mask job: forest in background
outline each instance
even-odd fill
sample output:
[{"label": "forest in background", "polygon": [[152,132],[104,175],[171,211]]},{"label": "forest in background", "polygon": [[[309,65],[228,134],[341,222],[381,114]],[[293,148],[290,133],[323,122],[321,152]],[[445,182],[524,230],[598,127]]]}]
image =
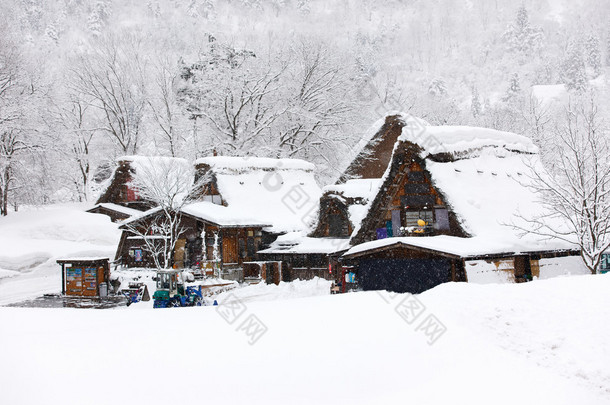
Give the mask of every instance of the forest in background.
[{"label": "forest in background", "polygon": [[603,0],[550,0],[514,2],[506,0],[166,0],[153,1],[5,0],[0,5],[0,204],[3,214],[20,205],[90,200],[111,172],[116,157],[132,154],[174,156],[190,159],[217,154],[302,158],[318,164],[320,184],[334,181],[353,157],[354,149],[372,124],[388,111],[401,110],[437,125],[476,125],[530,135],[546,151],[549,138],[572,121],[563,106],[552,111],[531,97],[531,86],[564,83],[577,103],[582,100],[583,116],[595,109],[595,123],[600,126],[610,107],[607,93],[596,91],[591,81],[607,81],[610,69],[610,4]]}]

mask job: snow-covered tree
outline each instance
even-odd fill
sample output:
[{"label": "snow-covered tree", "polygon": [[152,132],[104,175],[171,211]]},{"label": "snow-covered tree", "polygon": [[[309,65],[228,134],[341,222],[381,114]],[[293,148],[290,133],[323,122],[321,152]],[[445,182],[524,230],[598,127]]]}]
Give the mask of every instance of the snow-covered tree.
[{"label": "snow-covered tree", "polygon": [[482,111],[482,107],[479,94],[476,86],[472,85],[471,104],[471,113],[472,117],[477,118],[481,115]]},{"label": "snow-covered tree", "polygon": [[447,90],[445,81],[443,79],[439,78],[434,78],[430,83],[428,87],[428,93],[434,96],[442,96],[447,94]]},{"label": "snow-covered tree", "polygon": [[602,61],[600,45],[599,40],[596,36],[590,35],[587,39],[585,44],[586,60],[587,64],[591,71],[592,78],[597,78],[601,73],[602,65]]},{"label": "snow-covered tree", "polygon": [[175,88],[179,79],[177,65],[173,63],[167,58],[159,58],[154,69],[148,102],[150,113],[155,123],[154,128],[151,132],[158,134],[157,139],[158,149],[162,150],[164,155],[168,154],[173,157],[185,156],[184,148],[188,129],[187,118],[180,109]]},{"label": "snow-covered tree", "polygon": [[609,29],[606,40],[606,66],[610,66],[610,29]]},{"label": "snow-covered tree", "polygon": [[566,117],[544,141],[547,146],[547,153],[551,154],[552,164],[547,165],[550,175],[546,175],[540,171],[535,171],[532,186],[541,196],[541,201],[548,208],[547,214],[528,218],[529,224],[527,231],[568,241],[579,246],[584,263],[593,274],[599,266],[602,253],[610,247],[610,159],[609,126],[600,120],[598,107],[593,100],[567,109],[565,113]]},{"label": "snow-covered tree", "polygon": [[128,34],[117,36],[109,36],[102,39],[95,50],[90,54],[82,55],[70,71],[74,79],[73,84],[74,89],[92,100],[93,107],[97,109],[104,119],[103,131],[115,141],[122,154],[135,154],[138,150],[141,133],[141,128],[144,111],[146,104],[145,76],[143,70],[144,64],[138,49],[138,39]]},{"label": "snow-covered tree", "polygon": [[32,152],[36,149],[38,144],[33,123],[38,120],[36,112],[38,89],[37,85],[29,74],[21,51],[16,42],[10,34],[0,29],[0,215],[8,215],[9,197],[19,192],[18,190],[26,186],[27,176],[24,176],[24,166]]},{"label": "snow-covered tree", "polygon": [[571,41],[568,47],[565,58],[562,65],[562,79],[564,82],[567,89],[572,91],[581,92],[585,91],[588,86],[588,82],[585,67],[585,63],[579,41]]},{"label": "snow-covered tree", "polygon": [[73,185],[78,201],[88,201],[91,189],[91,180],[97,155],[93,142],[98,131],[97,124],[92,112],[94,108],[88,100],[74,93],[67,93],[65,99],[57,100],[53,113],[54,117],[53,129],[59,136],[57,147],[61,160],[69,162],[66,170],[59,174]]},{"label": "snow-covered tree", "polygon": [[519,99],[522,95],[522,91],[519,77],[518,73],[513,73],[510,78],[508,88],[504,97],[504,101],[511,103]]},{"label": "snow-covered tree", "polygon": [[142,157],[129,185],[136,190],[141,199],[149,202],[158,209],[156,214],[148,218],[130,223],[128,227],[130,232],[142,238],[144,242],[146,251],[152,258],[157,269],[165,269],[170,268],[176,243],[181,238],[185,231],[181,224],[181,214],[180,210],[188,200],[188,195],[191,190],[193,174],[191,166],[186,161],[182,162],[169,158],[146,158]]},{"label": "snow-covered tree", "polygon": [[101,35],[104,29],[108,23],[112,15],[112,6],[110,1],[104,0],[98,0],[93,3],[92,8],[87,20],[87,24],[89,29],[93,35],[97,36]]},{"label": "snow-covered tree", "polygon": [[515,22],[509,25],[503,36],[508,50],[512,52],[519,52],[526,55],[530,55],[538,50],[542,44],[543,36],[542,28],[536,26],[532,26],[529,21],[529,15],[525,6],[521,6],[518,10]]}]

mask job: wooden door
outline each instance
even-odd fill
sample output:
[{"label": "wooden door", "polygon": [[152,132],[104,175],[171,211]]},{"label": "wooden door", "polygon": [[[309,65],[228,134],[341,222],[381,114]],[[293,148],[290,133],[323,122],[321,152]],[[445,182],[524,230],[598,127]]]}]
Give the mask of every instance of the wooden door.
[{"label": "wooden door", "polygon": [[185,251],[186,239],[178,239],[176,242],[175,246],[174,255],[174,268],[184,268]]},{"label": "wooden door", "polygon": [[238,258],[237,239],[236,235],[229,235],[223,237],[222,244],[223,257],[222,258],[223,264],[234,264],[238,263]]}]

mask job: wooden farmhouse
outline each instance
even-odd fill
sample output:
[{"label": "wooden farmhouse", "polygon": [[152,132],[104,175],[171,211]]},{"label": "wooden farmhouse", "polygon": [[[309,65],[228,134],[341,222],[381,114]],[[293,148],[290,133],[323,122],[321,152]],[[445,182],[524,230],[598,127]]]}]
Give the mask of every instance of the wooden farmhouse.
[{"label": "wooden farmhouse", "polygon": [[[539,214],[543,208],[538,202],[538,196],[527,185],[532,170],[542,170],[537,149],[528,138],[514,134],[481,128],[428,126],[425,122],[402,115],[392,115],[380,123],[380,128],[335,185],[325,187],[320,203],[319,220],[309,236],[289,235],[280,236],[272,246],[260,254],[276,259],[289,260],[297,258],[306,265],[332,271],[339,282],[346,268],[357,273],[360,286],[365,290],[378,289],[417,293],[448,281],[475,281],[483,278],[489,281],[522,282],[539,275],[541,260],[578,253],[571,245],[556,241],[543,240],[527,232],[527,216]],[[313,243],[314,238],[327,244]],[[282,256],[283,251],[296,254]],[[298,252],[308,252],[299,257]]]},{"label": "wooden farmhouse", "polygon": [[[179,210],[180,228],[183,232],[174,249],[172,263],[175,268],[195,268],[215,260],[227,278],[243,278],[243,265],[259,261],[258,252],[274,241],[278,235],[293,232],[305,232],[314,220],[321,192],[314,178],[314,165],[301,160],[227,157],[211,157],[198,160],[195,165],[195,185],[187,203]],[[149,231],[155,222],[164,213],[158,208],[153,208],[133,218],[122,224],[123,231],[116,258],[124,265],[130,267],[154,267],[145,239],[160,244],[164,243],[164,236]],[[289,268],[285,267],[284,278],[289,279]]]},{"label": "wooden farmhouse", "polygon": [[[240,157],[208,157],[195,161],[194,177],[182,180],[194,184],[186,204],[180,208],[180,228],[183,232],[173,248],[172,265],[177,268],[209,268],[210,261],[228,278],[261,277],[275,282],[322,277],[343,283],[346,273],[355,274],[360,288],[418,293],[447,281],[495,281],[518,282],[530,280],[544,272],[545,260],[578,253],[572,245],[554,240],[542,240],[528,230],[527,217],[545,213],[536,193],[528,186],[533,171],[543,171],[537,148],[527,137],[483,128],[435,126],[402,114],[394,114],[379,121],[337,183],[320,189],[314,178],[315,166],[302,160]],[[159,208],[152,208],[125,220],[116,260],[128,267],[152,267],[152,259],[146,248],[150,241],[161,244],[167,241],[150,227],[163,212]],[[130,187],[129,178],[144,164],[141,157],[122,160],[107,192],[99,200],[99,210],[112,204],[130,208],[147,206]],[[180,158],[175,164],[185,164]]]}]

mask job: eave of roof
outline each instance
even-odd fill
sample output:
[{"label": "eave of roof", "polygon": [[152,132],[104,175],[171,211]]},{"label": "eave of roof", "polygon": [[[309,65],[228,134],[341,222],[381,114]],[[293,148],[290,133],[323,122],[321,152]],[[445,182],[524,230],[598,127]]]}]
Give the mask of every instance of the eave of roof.
[{"label": "eave of roof", "polygon": [[[463,238],[448,236],[437,236],[435,237],[410,237],[390,238],[369,242],[354,246],[341,257],[345,259],[354,259],[376,253],[398,249],[406,249],[454,259],[471,260],[497,259],[522,255],[537,256],[542,258],[580,255],[579,249],[559,248],[552,249],[539,247],[530,249],[518,247],[512,249],[504,243],[500,243],[487,249],[477,249],[481,241],[477,238]],[[460,252],[459,249],[447,247],[447,243],[458,242],[461,248],[467,248]],[[469,251],[470,247],[474,248]]]}]

